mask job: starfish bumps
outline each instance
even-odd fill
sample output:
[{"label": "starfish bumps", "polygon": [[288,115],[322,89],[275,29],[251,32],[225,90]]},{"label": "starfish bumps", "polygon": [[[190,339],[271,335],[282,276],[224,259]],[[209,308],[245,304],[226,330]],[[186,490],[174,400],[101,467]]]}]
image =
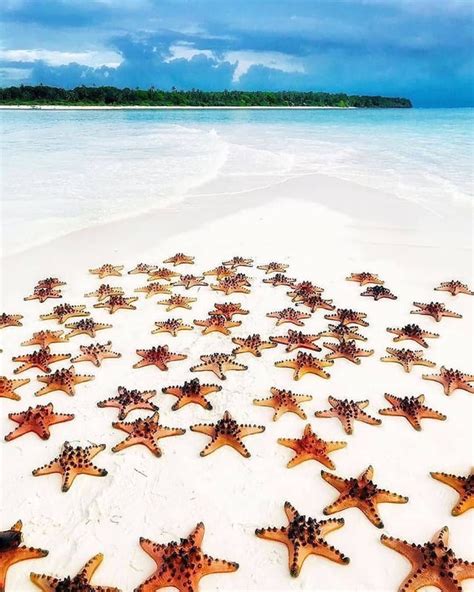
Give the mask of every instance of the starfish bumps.
[{"label": "starfish bumps", "polygon": [[296,439],[288,439],[282,438],[278,439],[278,443],[293,450],[295,454],[292,459],[288,462],[287,467],[291,468],[307,460],[315,460],[321,463],[325,466],[331,469],[336,468],[333,462],[328,455],[333,451],[344,448],[347,444],[341,441],[329,442],[325,441],[320,438],[313,432],[310,423],[304,428],[303,437]]},{"label": "starfish bumps", "polygon": [[458,516],[470,509],[474,509],[474,470],[471,469],[471,471],[467,477],[439,472],[431,472],[432,479],[433,478],[445,484],[454,489],[459,495],[458,501],[452,509],[452,516]]}]

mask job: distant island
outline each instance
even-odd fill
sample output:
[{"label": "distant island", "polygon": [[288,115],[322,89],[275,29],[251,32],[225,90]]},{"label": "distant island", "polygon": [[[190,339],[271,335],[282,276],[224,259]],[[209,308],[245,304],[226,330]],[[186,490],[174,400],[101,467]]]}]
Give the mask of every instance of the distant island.
[{"label": "distant island", "polygon": [[151,88],[146,90],[142,89],[119,88],[108,86],[92,87],[82,86],[71,89],[66,89],[42,85],[34,86],[20,86],[0,88],[0,105],[17,106],[28,106],[101,107],[199,107],[203,108],[208,107],[266,107],[373,108],[412,108],[412,103],[408,98],[375,96],[351,95],[339,93],[284,91],[204,91],[192,89],[187,91],[174,89],[168,91]]}]

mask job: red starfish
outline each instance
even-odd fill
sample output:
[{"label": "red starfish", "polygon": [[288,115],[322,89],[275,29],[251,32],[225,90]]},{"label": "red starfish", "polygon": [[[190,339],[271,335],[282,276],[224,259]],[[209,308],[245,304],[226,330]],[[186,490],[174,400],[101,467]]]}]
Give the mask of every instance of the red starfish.
[{"label": "red starfish", "polygon": [[461,294],[474,295],[474,291],[471,291],[466,284],[462,283],[458,280],[453,280],[446,282],[442,282],[438,287],[434,288],[437,291],[447,291],[451,293],[451,295],[455,296]]},{"label": "red starfish", "polygon": [[346,277],[346,280],[356,282],[361,286],[368,284],[375,284],[382,285],[384,282],[378,278],[378,275],[367,272],[363,272],[359,273],[353,273],[348,277]]},{"label": "red starfish", "polygon": [[190,303],[196,302],[196,298],[190,298],[179,295],[172,295],[169,299],[156,302],[160,305],[165,305],[168,312],[177,308],[191,309]]},{"label": "red starfish", "polygon": [[303,326],[304,324],[301,319],[306,319],[311,318],[310,314],[301,312],[289,307],[280,311],[276,311],[266,314],[267,317],[277,319],[276,326],[280,325],[284,323],[289,323],[293,324],[297,326]]},{"label": "red starfish", "polygon": [[119,310],[122,309],[136,310],[136,306],[132,304],[139,299],[136,297],[125,297],[122,295],[112,295],[104,302],[94,304],[94,308],[103,308],[108,309],[109,313],[113,314]]},{"label": "red starfish", "polygon": [[181,275],[178,282],[173,283],[174,286],[183,286],[187,290],[194,287],[206,286],[210,285],[204,281],[204,276],[197,276],[188,274],[186,275]]},{"label": "red starfish", "polygon": [[367,313],[358,312],[351,309],[338,308],[334,314],[330,315],[325,315],[324,318],[328,320],[335,321],[345,325],[357,324],[366,327],[370,324],[364,320],[367,316]]},{"label": "red starfish", "polygon": [[266,274],[275,273],[285,273],[289,266],[286,264],[279,263],[275,262],[270,262],[269,264],[257,266],[257,269],[265,271]]},{"label": "red starfish", "polygon": [[241,308],[241,304],[237,303],[215,303],[214,310],[209,311],[209,315],[223,315],[227,320],[231,320],[235,315],[246,315],[250,312]]},{"label": "red starfish", "polygon": [[104,344],[99,344],[99,343],[87,345],[81,345],[80,349],[82,353],[71,360],[72,363],[88,361],[95,365],[96,367],[100,367],[103,360],[110,358],[120,358],[122,354],[111,351],[112,343],[113,342],[109,341]]},{"label": "red starfish", "polygon": [[313,342],[320,338],[320,334],[304,334],[300,331],[289,329],[286,336],[280,336],[270,337],[270,341],[271,341],[277,344],[282,344],[288,346],[284,349],[288,352],[292,352],[296,349],[308,349],[314,351],[321,351],[321,348]]},{"label": "red starfish", "polygon": [[169,347],[165,345],[163,346],[155,346],[149,349],[136,350],[136,353],[144,359],[134,364],[133,368],[139,368],[151,365],[153,365],[163,371],[168,370],[168,363],[183,360],[187,358],[187,356],[182,354],[177,354],[169,352]]},{"label": "red starfish", "polygon": [[13,362],[24,362],[21,366],[15,369],[13,373],[18,374],[32,368],[37,368],[46,373],[50,373],[51,371],[50,364],[65,360],[70,358],[71,354],[51,354],[49,347],[42,348],[31,353],[20,356],[12,357]]},{"label": "red starfish", "polygon": [[286,293],[291,298],[293,302],[297,302],[311,296],[320,294],[325,290],[315,285],[310,281],[302,281],[292,286],[293,290]]},{"label": "red starfish", "polygon": [[49,298],[53,299],[62,298],[61,291],[50,287],[44,287],[36,286],[32,294],[24,298],[24,302],[25,301],[39,300],[40,303],[44,303]]},{"label": "red starfish", "polygon": [[335,309],[335,306],[332,305],[332,300],[328,299],[326,300],[322,298],[320,294],[313,294],[315,295],[305,296],[299,300],[303,305],[308,307],[313,313],[320,309],[330,310],[331,311]]},{"label": "red starfish", "polygon": [[152,265],[143,263],[138,263],[134,268],[129,271],[128,270],[128,274],[149,274],[154,272],[159,268],[155,265]]},{"label": "red starfish", "polygon": [[149,273],[148,281],[164,280],[165,281],[171,282],[172,278],[180,276],[179,274],[169,269],[165,268],[159,268]]},{"label": "red starfish", "polygon": [[219,281],[227,277],[231,277],[231,276],[235,275],[235,271],[229,268],[224,265],[220,265],[208,271],[204,272],[203,276],[215,276],[218,281]]},{"label": "red starfish", "polygon": [[224,266],[234,269],[240,266],[241,267],[252,267],[253,265],[253,259],[241,257],[239,256],[234,256],[232,259],[224,262],[223,263]]},{"label": "red starfish", "polygon": [[86,318],[74,323],[70,323],[65,325],[66,328],[71,330],[65,337],[67,341],[69,338],[83,334],[87,334],[91,337],[96,337],[96,331],[112,328],[112,325],[108,324],[100,323],[95,322],[92,318]]},{"label": "red starfish", "polygon": [[227,378],[224,373],[225,372],[233,370],[239,371],[248,370],[247,366],[235,362],[235,354],[215,353],[210,355],[201,355],[200,358],[203,363],[192,367],[191,372],[209,371],[214,373],[219,379],[224,380]]},{"label": "red starfish", "polygon": [[110,276],[122,276],[121,270],[125,269],[123,265],[117,266],[110,264],[105,264],[100,267],[93,269],[89,269],[90,274],[98,275],[100,279]]},{"label": "red starfish", "polygon": [[470,382],[474,382],[474,375],[461,373],[459,370],[449,369],[443,366],[440,369],[440,374],[426,375],[422,375],[422,379],[438,382],[443,386],[445,395],[450,395],[457,389],[465,390],[470,393],[474,393],[474,387],[469,384]]},{"label": "red starfish", "polygon": [[150,333],[155,334],[166,332],[170,334],[174,337],[176,337],[179,331],[187,330],[191,330],[194,328],[190,325],[184,324],[182,319],[167,319],[169,320],[159,322],[155,322],[156,329]]},{"label": "red starfish", "polygon": [[212,405],[204,398],[209,394],[222,391],[222,387],[214,384],[205,384],[201,385],[199,379],[197,378],[187,381],[181,386],[174,386],[162,388],[162,392],[176,397],[178,399],[171,408],[174,411],[179,409],[189,404],[194,403],[199,405],[208,410],[212,410]]},{"label": "red starfish", "polygon": [[334,338],[340,341],[352,340],[367,341],[367,338],[362,335],[358,333],[358,326],[351,326],[340,323],[337,325],[328,324],[328,331],[323,332],[319,333],[319,337],[329,337]]},{"label": "red starfish", "polygon": [[41,439],[45,440],[49,439],[50,435],[49,427],[56,424],[70,421],[75,418],[74,414],[61,414],[54,411],[53,404],[49,403],[47,406],[38,405],[35,407],[29,407],[27,411],[18,413],[9,413],[8,417],[19,425],[16,429],[9,433],[5,438],[6,441],[11,441],[25,434],[32,432],[38,435]]},{"label": "red starfish", "polygon": [[444,303],[432,302],[428,304],[416,302],[414,302],[414,306],[415,306],[421,310],[417,310],[411,311],[412,314],[416,314],[432,316],[436,320],[434,321],[440,322],[443,317],[462,318],[462,315],[446,309]]},{"label": "red starfish", "polygon": [[315,460],[332,470],[336,467],[328,455],[332,452],[346,447],[347,443],[340,441],[331,442],[325,441],[320,438],[313,432],[310,424],[307,424],[304,429],[303,436],[297,439],[278,438],[278,443],[293,450],[295,454],[292,459],[288,462],[287,467],[291,468],[299,464],[308,460]]},{"label": "red starfish", "polygon": [[423,351],[421,350],[414,351],[409,349],[404,349],[388,348],[387,346],[386,351],[391,355],[380,358],[382,362],[392,362],[400,364],[404,368],[405,372],[410,372],[415,365],[421,365],[429,367],[433,367],[437,364],[428,360],[423,359]]},{"label": "red starfish", "polygon": [[241,325],[241,321],[236,321],[228,320],[222,315],[214,315],[204,320],[194,320],[194,324],[198,326],[204,327],[202,334],[204,335],[215,332],[218,332],[225,335],[229,335],[231,333],[230,329],[237,327]]},{"label": "red starfish", "polygon": [[173,266],[176,266],[184,264],[194,264],[194,259],[196,259],[192,256],[188,256],[180,252],[178,253],[177,253],[173,256],[163,261],[163,263],[168,264],[173,264]]},{"label": "red starfish", "polygon": [[101,284],[98,289],[92,292],[87,293],[83,296],[88,297],[95,297],[99,302],[104,300],[113,295],[123,295],[124,291],[121,287],[113,287],[108,284]]},{"label": "red starfish", "polygon": [[393,407],[378,410],[381,415],[405,417],[415,430],[419,431],[422,429],[420,423],[421,419],[428,418],[442,420],[446,420],[446,416],[439,412],[433,410],[423,404],[425,400],[424,394],[417,397],[407,397],[401,398],[389,394],[385,394],[385,397]]},{"label": "red starfish", "polygon": [[454,516],[458,516],[470,509],[474,509],[474,471],[472,468],[468,476],[456,476],[451,474],[436,472],[431,472],[430,475],[435,479],[453,488],[459,494],[459,498],[451,513]]},{"label": "red starfish", "polygon": [[119,410],[118,418],[121,420],[125,419],[130,412],[136,409],[158,411],[158,407],[148,400],[156,395],[156,390],[140,391],[133,389],[133,391],[119,385],[118,390],[118,396],[102,401],[98,402],[97,406],[101,408],[109,407],[116,408]]},{"label": "red starfish", "polygon": [[307,418],[306,414],[301,407],[300,403],[311,401],[312,397],[308,395],[295,394],[291,391],[279,389],[272,387],[271,390],[272,396],[264,399],[254,399],[253,403],[258,406],[270,407],[274,409],[273,421],[277,420],[284,414],[289,412],[294,413],[302,419],[306,420]]},{"label": "red starfish", "polygon": [[329,360],[321,360],[308,353],[298,352],[296,359],[281,361],[275,363],[275,366],[281,368],[290,368],[294,370],[294,374],[293,376],[294,380],[298,380],[303,376],[308,373],[314,374],[325,379],[329,379],[330,375],[323,370],[323,368],[333,365],[333,361]]},{"label": "red starfish", "polygon": [[13,400],[19,400],[22,398],[14,392],[18,388],[29,383],[31,379],[15,380],[9,379],[5,376],[0,376],[0,398],[7,398]]},{"label": "red starfish", "polygon": [[272,343],[268,341],[263,341],[259,334],[254,334],[244,338],[233,338],[231,341],[239,347],[234,348],[232,353],[237,354],[246,353],[250,353],[256,357],[261,357],[263,350],[276,347],[276,344]]},{"label": "red starfish", "polygon": [[360,357],[367,357],[373,355],[374,350],[366,350],[357,347],[355,340],[343,341],[336,344],[327,342],[322,343],[325,347],[329,349],[333,352],[326,355],[326,359],[331,360],[340,358],[344,358],[355,364],[360,364],[361,362]]},{"label": "red starfish", "polygon": [[52,312],[47,314],[41,314],[39,319],[46,320],[57,320],[59,324],[63,324],[69,319],[75,317],[86,317],[91,314],[85,310],[86,306],[84,305],[71,305],[66,303],[54,307]]},{"label": "red starfish", "polygon": [[221,280],[216,284],[212,284],[211,288],[216,291],[220,291],[227,295],[234,293],[242,293],[246,294],[250,293],[249,287],[251,285],[247,277],[243,274],[240,273],[233,276],[225,278]]},{"label": "red starfish", "polygon": [[46,384],[47,385],[35,393],[36,396],[40,396],[51,392],[62,391],[71,396],[75,395],[75,385],[85,382],[93,380],[95,376],[87,375],[77,375],[73,366],[69,367],[71,368],[58,370],[47,376],[38,376],[37,380]]},{"label": "red starfish", "polygon": [[276,273],[273,277],[269,278],[264,278],[262,283],[269,284],[275,287],[278,286],[284,286],[293,287],[296,281],[296,278],[290,278],[285,275],[281,273]]},{"label": "red starfish", "polygon": [[147,299],[160,294],[171,294],[173,289],[168,285],[161,284],[158,282],[153,282],[147,285],[137,288],[134,291],[137,293],[145,293]]},{"label": "red starfish", "polygon": [[370,286],[363,292],[359,295],[364,296],[373,297],[374,300],[377,301],[381,299],[387,299],[396,300],[398,297],[393,294],[389,289],[385,287],[380,285]]},{"label": "red starfish", "polygon": [[46,348],[50,345],[56,343],[62,343],[68,341],[63,335],[64,331],[63,330],[55,331],[47,330],[43,330],[38,332],[33,333],[33,337],[28,340],[21,343],[22,346],[38,345],[42,348]]},{"label": "red starfish", "polygon": [[414,324],[408,324],[401,328],[387,328],[387,332],[394,334],[398,336],[393,339],[394,342],[398,342],[406,340],[411,340],[426,348],[428,347],[428,343],[425,340],[425,338],[438,338],[439,334],[434,333],[422,330],[418,325]]},{"label": "red starfish", "polygon": [[0,314],[0,329],[3,329],[12,326],[22,326],[22,323],[20,321],[23,317],[23,315],[14,315],[5,313],[1,313],[3,314]]},{"label": "red starfish", "polygon": [[331,406],[331,409],[322,411],[316,411],[315,416],[319,418],[337,418],[341,423],[345,431],[349,435],[353,433],[353,429],[354,421],[360,421],[367,424],[374,425],[380,425],[381,421],[370,416],[363,410],[368,406],[369,402],[368,400],[356,401],[344,399],[340,400],[329,395],[328,400]]}]

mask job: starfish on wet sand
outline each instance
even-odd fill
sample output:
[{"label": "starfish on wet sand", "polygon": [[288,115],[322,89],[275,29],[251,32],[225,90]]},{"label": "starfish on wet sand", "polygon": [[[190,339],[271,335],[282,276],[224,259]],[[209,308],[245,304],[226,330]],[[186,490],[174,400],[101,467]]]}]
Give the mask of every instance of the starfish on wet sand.
[{"label": "starfish on wet sand", "polygon": [[371,425],[380,425],[382,420],[374,418],[367,414],[364,410],[369,404],[369,400],[356,401],[345,399],[337,399],[329,395],[328,400],[332,409],[321,411],[315,411],[315,417],[322,418],[337,418],[341,423],[346,433],[351,435],[353,432],[354,421],[359,421]]},{"label": "starfish on wet sand", "polygon": [[100,302],[107,299],[109,296],[116,295],[124,295],[124,290],[120,287],[113,287],[108,284],[101,284],[97,290],[84,294],[85,297],[92,297],[96,298]]},{"label": "starfish on wet sand", "polygon": [[351,309],[342,308],[338,308],[334,314],[328,315],[328,314],[323,317],[327,320],[334,321],[346,325],[356,324],[366,327],[370,324],[364,320],[367,316],[367,314],[362,312],[358,312]]},{"label": "starfish on wet sand", "polygon": [[38,332],[34,332],[32,337],[28,340],[21,343],[22,346],[27,346],[38,345],[42,348],[45,348],[52,344],[57,343],[62,343],[68,341],[63,335],[64,331],[62,330],[56,331],[46,330],[42,330]]},{"label": "starfish on wet sand", "polygon": [[252,267],[253,265],[253,259],[249,258],[245,258],[240,256],[234,256],[233,258],[229,260],[222,263],[225,266],[234,269],[238,267]]},{"label": "starfish on wet sand", "polygon": [[185,324],[181,318],[177,319],[168,319],[164,321],[155,322],[156,329],[151,332],[152,334],[167,333],[171,334],[173,337],[177,337],[178,331],[193,330],[193,326],[191,325]]},{"label": "starfish on wet sand", "polygon": [[294,380],[298,380],[303,376],[308,373],[314,374],[325,379],[329,379],[330,375],[322,369],[326,367],[332,366],[334,362],[331,360],[321,360],[308,353],[298,351],[296,359],[287,360],[275,362],[275,366],[281,368],[289,368],[295,371],[293,376]]},{"label": "starfish on wet sand", "polygon": [[86,318],[74,323],[70,323],[65,325],[66,329],[71,329],[71,331],[65,335],[66,340],[79,335],[86,334],[92,337],[96,337],[97,331],[112,328],[112,325],[108,324],[100,323],[95,322],[92,318]]},{"label": "starfish on wet sand", "polygon": [[243,338],[232,338],[232,342],[239,347],[233,349],[231,353],[235,354],[250,353],[256,357],[261,357],[263,350],[277,347],[276,344],[269,341],[262,340],[259,334],[252,334],[247,337]]},{"label": "starfish on wet sand", "polygon": [[423,358],[424,350],[416,350],[391,348],[387,347],[386,351],[391,355],[380,358],[382,362],[392,362],[400,364],[404,369],[406,373],[410,372],[415,365],[420,365],[430,367],[436,366],[435,363]]},{"label": "starfish on wet sand", "polygon": [[412,543],[384,535],[380,536],[382,543],[407,558],[411,564],[411,570],[399,587],[399,592],[416,592],[426,586],[433,586],[447,592],[461,591],[461,582],[465,579],[474,578],[474,562],[470,562],[457,558],[449,547],[449,529],[445,526],[433,537],[432,541],[422,545]]},{"label": "starfish on wet sand", "polygon": [[21,319],[23,319],[23,315],[2,313],[0,316],[0,329],[5,329],[3,328],[18,326],[22,326]]},{"label": "starfish on wet sand", "polygon": [[22,544],[23,540],[22,533],[22,521],[17,521],[8,531],[0,531],[0,592],[5,592],[5,588],[8,570],[13,565],[22,561],[33,559],[47,557],[48,551],[38,548],[28,547]]},{"label": "starfish on wet sand", "polygon": [[201,364],[191,367],[190,371],[193,372],[209,371],[214,373],[219,379],[224,380],[227,378],[224,373],[228,371],[236,370],[237,371],[243,371],[248,369],[248,367],[244,365],[235,362],[235,354],[214,353],[209,355],[201,355],[200,358],[202,362]]},{"label": "starfish on wet sand", "polygon": [[207,446],[200,452],[200,456],[204,457],[224,446],[229,446],[246,458],[251,457],[250,453],[242,441],[244,437],[264,432],[266,427],[246,424],[239,424],[234,420],[229,412],[225,411],[223,417],[214,424],[198,424],[190,427],[191,431],[201,433],[208,436],[212,439]]},{"label": "starfish on wet sand", "polygon": [[180,275],[179,281],[173,283],[173,286],[183,286],[187,290],[194,287],[207,286],[210,285],[204,281],[204,276],[197,276],[190,274]]},{"label": "starfish on wet sand", "polygon": [[51,313],[45,314],[40,314],[40,319],[45,320],[57,320],[59,324],[65,323],[68,319],[76,317],[86,317],[90,315],[90,313],[84,309],[86,309],[86,305],[71,305],[65,303],[54,307]]},{"label": "starfish on wet sand", "polygon": [[138,263],[134,268],[128,271],[129,276],[130,275],[139,274],[149,274],[154,272],[159,268],[155,265],[154,265],[143,263]]},{"label": "starfish on wet sand", "polygon": [[212,315],[208,319],[200,320],[194,320],[194,324],[197,326],[204,327],[202,331],[203,335],[209,334],[214,332],[218,332],[224,335],[228,335],[231,333],[231,329],[237,327],[241,325],[241,321],[236,321],[228,320],[222,315]]},{"label": "starfish on wet sand", "polygon": [[156,396],[156,390],[139,391],[135,389],[131,390],[121,386],[117,388],[118,394],[117,396],[98,402],[97,406],[101,408],[115,408],[119,409],[118,418],[123,421],[129,413],[134,410],[147,410],[158,411],[158,407],[148,399]]},{"label": "starfish on wet sand", "polygon": [[212,405],[204,398],[209,394],[219,392],[223,389],[221,386],[213,384],[201,384],[198,378],[196,378],[189,381],[185,381],[182,386],[172,386],[162,388],[162,392],[176,397],[178,399],[171,408],[174,411],[179,409],[189,404],[194,403],[199,405],[205,409],[210,410],[212,409]]},{"label": "starfish on wet sand", "polygon": [[290,391],[272,387],[271,390],[272,396],[264,399],[254,399],[253,402],[256,406],[270,407],[274,409],[273,421],[277,421],[283,414],[290,412],[298,415],[301,419],[306,420],[307,418],[306,414],[301,407],[301,403],[307,402],[312,400],[311,395],[295,394]]},{"label": "starfish on wet sand", "polygon": [[44,287],[36,286],[34,289],[32,294],[24,297],[24,301],[28,301],[37,300],[41,303],[43,303],[48,299],[55,299],[62,298],[61,291],[50,287]]},{"label": "starfish on wet sand", "polygon": [[323,332],[319,333],[319,337],[328,337],[337,339],[341,342],[349,340],[367,341],[367,338],[358,333],[359,329],[357,326],[346,325],[342,323],[337,324],[339,325],[328,324],[328,330]]},{"label": "starfish on wet sand", "polygon": [[289,266],[289,265],[276,262],[271,262],[265,265],[261,265],[257,266],[257,269],[265,271],[266,274],[277,273],[285,273]]},{"label": "starfish on wet sand", "polygon": [[116,429],[122,430],[128,434],[125,440],[116,445],[112,449],[113,452],[118,452],[129,447],[140,444],[146,446],[156,457],[162,457],[162,452],[158,442],[162,438],[182,435],[185,433],[185,429],[175,428],[160,425],[159,420],[159,412],[156,411],[151,417],[137,419],[132,422],[113,422],[112,426]]},{"label": "starfish on wet sand", "polygon": [[323,299],[320,294],[314,294],[312,295],[303,297],[299,302],[303,305],[309,308],[312,313],[316,312],[319,309],[329,310],[331,311],[335,309],[335,306],[331,304],[334,302],[330,299]]},{"label": "starfish on wet sand", "polygon": [[22,398],[15,392],[15,390],[29,383],[31,379],[21,379],[17,380],[13,379],[9,379],[5,376],[0,376],[0,398],[5,398],[18,401]]},{"label": "starfish on wet sand", "polygon": [[92,269],[89,269],[89,272],[94,275],[98,275],[100,279],[110,276],[122,276],[122,271],[125,267],[123,265],[115,266],[111,264],[105,264],[100,267]]},{"label": "starfish on wet sand", "polygon": [[311,314],[298,311],[290,307],[288,307],[282,310],[272,312],[265,314],[269,318],[273,318],[277,319],[276,325],[278,326],[285,323],[289,323],[293,324],[297,326],[303,326],[304,323],[302,319],[306,319],[311,318]]},{"label": "starfish on wet sand", "polygon": [[158,301],[157,304],[166,306],[166,311],[168,312],[177,308],[191,309],[191,303],[196,302],[197,299],[193,298],[186,297],[179,295],[172,295],[169,299]]},{"label": "starfish on wet sand", "polygon": [[78,574],[73,577],[67,577],[61,580],[54,576],[42,575],[34,573],[30,573],[30,580],[44,592],[61,592],[65,591],[76,592],[120,592],[119,588],[101,585],[95,586],[91,584],[92,577],[103,560],[103,554],[97,554],[89,560]]},{"label": "starfish on wet sand", "polygon": [[296,281],[296,278],[290,278],[285,275],[281,273],[276,273],[273,277],[269,278],[265,278],[261,281],[266,284],[270,284],[275,287],[278,286],[282,286],[293,287]]},{"label": "starfish on wet sand", "polygon": [[427,418],[445,421],[447,416],[424,405],[425,398],[424,395],[405,397],[401,398],[387,393],[384,396],[391,405],[391,408],[379,409],[380,415],[405,417],[415,430],[421,431],[421,420]]},{"label": "starfish on wet sand", "polygon": [[447,291],[451,293],[451,295],[455,296],[461,294],[474,295],[474,291],[470,290],[468,286],[458,280],[451,280],[451,281],[439,283],[441,284],[433,289],[439,291]]},{"label": "starfish on wet sand", "polygon": [[250,311],[242,309],[242,308],[240,303],[215,303],[214,309],[209,312],[209,315],[223,315],[227,320],[231,320],[235,315],[247,315]]},{"label": "starfish on wet sand", "polygon": [[325,290],[322,288],[317,286],[310,281],[303,281],[293,285],[292,290],[287,292],[287,295],[291,298],[293,302],[298,302],[302,300],[311,296],[320,294]]},{"label": "starfish on wet sand", "polygon": [[196,259],[192,256],[188,256],[183,253],[179,252],[172,256],[162,262],[166,264],[171,264],[175,266],[186,264],[194,264],[194,259]]},{"label": "starfish on wet sand", "polygon": [[172,294],[172,288],[168,285],[161,284],[158,282],[153,282],[149,284],[135,289],[134,292],[139,293],[145,293],[147,299],[160,294]]},{"label": "starfish on wet sand", "polygon": [[179,273],[176,272],[167,268],[159,268],[149,273],[149,278],[148,276],[147,281],[152,281],[154,282],[160,280],[171,282],[174,277],[178,277]]},{"label": "starfish on wet sand", "polygon": [[353,273],[348,277],[346,277],[346,280],[356,282],[361,286],[368,284],[373,284],[382,285],[384,282],[378,278],[378,274],[373,274],[369,272],[362,272],[360,273]]},{"label": "starfish on wet sand", "polygon": [[153,592],[162,588],[175,588],[180,592],[197,592],[199,588],[199,582],[204,576],[217,573],[228,573],[235,572],[239,567],[237,563],[213,558],[203,553],[201,548],[204,534],[204,525],[201,521],[187,538],[182,539],[178,542],[163,544],[154,543],[148,539],[140,538],[140,544],[142,548],[155,562],[157,567],[153,574],[143,583],[137,587],[135,592]]},{"label": "starfish on wet sand", "polygon": [[289,329],[286,336],[278,336],[270,337],[270,341],[276,344],[280,344],[288,346],[284,349],[288,352],[292,352],[296,349],[308,349],[314,351],[321,351],[320,347],[313,342],[320,338],[320,334],[305,334],[300,331]]},{"label": "starfish on wet sand", "polygon": [[454,516],[458,516],[470,509],[474,509],[474,469],[471,470],[468,476],[458,476],[441,472],[430,472],[431,477],[447,485],[455,490],[459,495],[458,501],[452,509],[451,514]]},{"label": "starfish on wet sand", "polygon": [[367,357],[373,355],[374,350],[369,350],[358,348],[354,340],[347,341],[343,341],[336,343],[323,342],[323,346],[330,349],[332,353],[326,355],[326,359],[331,360],[343,358],[355,364],[360,364],[361,362],[360,357]]},{"label": "starfish on wet sand", "polygon": [[385,287],[380,285],[370,286],[364,291],[359,295],[367,297],[372,297],[376,301],[383,299],[387,299],[396,300],[398,297],[392,293],[389,289]]},{"label": "starfish on wet sand", "polygon": [[92,459],[107,447],[103,444],[84,447],[79,446],[75,447],[66,441],[63,445],[58,457],[46,465],[32,471],[33,476],[41,476],[56,473],[62,474],[62,491],[67,492],[78,475],[83,474],[94,476],[106,476],[108,472],[104,469],[100,469],[93,464]]},{"label": "starfish on wet sand", "polygon": [[113,342],[109,341],[103,344],[98,343],[87,345],[80,345],[81,354],[71,359],[71,363],[84,362],[89,361],[97,367],[100,367],[103,360],[110,358],[120,358],[122,354],[111,351],[112,343]]},{"label": "starfish on wet sand", "polygon": [[71,367],[58,370],[51,374],[46,376],[38,376],[37,380],[46,384],[47,385],[35,393],[35,396],[41,396],[50,393],[50,392],[61,391],[71,396],[75,396],[75,385],[93,380],[95,376],[89,375],[77,375],[74,368],[72,365]]},{"label": "starfish on wet sand", "polygon": [[219,281],[227,277],[231,277],[231,276],[235,275],[235,271],[232,269],[223,265],[221,265],[203,273],[204,276],[215,276],[218,281]]},{"label": "starfish on wet sand", "polygon": [[233,276],[225,278],[221,280],[216,284],[211,284],[211,288],[215,291],[220,291],[227,295],[234,293],[242,293],[246,294],[250,293],[250,283],[247,277],[243,274],[240,273]]},{"label": "starfish on wet sand", "polygon": [[316,460],[328,468],[335,469],[335,465],[329,457],[329,453],[346,447],[347,443],[342,441],[325,441],[318,437],[313,431],[310,424],[307,424],[304,429],[303,436],[297,439],[278,438],[278,443],[293,450],[295,454],[292,459],[288,462],[287,467],[291,468],[299,464],[308,460]]},{"label": "starfish on wet sand", "polygon": [[4,437],[6,441],[11,441],[25,434],[32,432],[38,435],[41,439],[46,440],[50,438],[50,426],[69,421],[74,420],[74,414],[63,414],[55,412],[52,403],[44,406],[40,405],[35,406],[34,408],[30,406],[27,411],[18,413],[9,413],[8,418],[20,425]]},{"label": "starfish on wet sand", "polygon": [[443,386],[444,392],[447,395],[451,395],[455,390],[459,389],[464,390],[470,393],[474,393],[474,387],[468,383],[474,382],[474,374],[465,374],[458,370],[448,369],[446,367],[442,366],[439,374],[426,375],[422,375],[422,379],[438,382]]},{"label": "starfish on wet sand", "polygon": [[411,314],[417,314],[430,316],[434,318],[436,322],[440,322],[443,317],[462,318],[461,314],[448,310],[443,303],[436,302],[426,303],[413,302],[414,306],[415,306],[420,310],[415,310],[411,311]]},{"label": "starfish on wet sand", "polygon": [[406,340],[410,340],[415,342],[421,346],[427,348],[428,344],[425,339],[428,338],[438,338],[439,334],[434,333],[426,331],[422,329],[416,324],[408,324],[400,328],[387,328],[387,332],[391,333],[397,336],[393,338],[393,342],[398,342]]},{"label": "starfish on wet sand", "polygon": [[42,348],[31,353],[20,356],[13,357],[11,361],[18,362],[22,362],[22,365],[14,370],[14,374],[18,374],[33,368],[37,368],[43,372],[50,373],[51,371],[50,365],[57,362],[66,360],[70,358],[71,354],[51,354],[49,347],[45,348]]},{"label": "starfish on wet sand", "polygon": [[339,496],[336,501],[324,508],[323,513],[329,515],[351,508],[358,508],[369,520],[373,524],[378,528],[385,527],[378,513],[377,503],[394,503],[403,504],[408,502],[408,497],[403,496],[378,487],[373,481],[373,467],[369,466],[365,471],[355,478],[342,478],[322,470],[321,473],[322,478],[339,492]]},{"label": "starfish on wet sand", "polygon": [[111,295],[106,301],[94,304],[94,308],[104,308],[108,310],[110,314],[114,314],[116,312],[121,309],[136,310],[136,306],[132,304],[139,299],[136,297],[125,297],[122,295]]},{"label": "starfish on wet sand", "polygon": [[133,368],[139,368],[152,365],[157,367],[162,371],[167,371],[169,363],[186,359],[188,357],[183,354],[176,354],[169,351],[169,347],[166,345],[161,346],[155,346],[150,349],[146,349],[136,350],[136,353],[142,358],[140,361],[133,365]]},{"label": "starfish on wet sand", "polygon": [[288,526],[280,527],[268,527],[255,530],[256,537],[285,544],[288,550],[289,558],[289,569],[291,576],[298,577],[304,562],[309,555],[318,555],[337,563],[345,565],[349,563],[349,559],[327,542],[324,538],[327,534],[342,527],[344,523],[344,519],[330,519],[318,521],[314,518],[301,515],[289,502],[285,502],[284,509],[289,522]]}]

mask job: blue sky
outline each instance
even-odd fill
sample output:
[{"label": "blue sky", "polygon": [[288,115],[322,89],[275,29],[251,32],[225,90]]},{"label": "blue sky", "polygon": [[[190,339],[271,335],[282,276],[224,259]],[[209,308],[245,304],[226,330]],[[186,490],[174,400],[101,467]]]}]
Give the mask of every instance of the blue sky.
[{"label": "blue sky", "polygon": [[315,90],[410,97],[419,106],[465,106],[474,104],[473,0],[3,0],[1,12],[0,85],[45,84],[68,87],[106,84],[118,86],[218,90],[227,89],[250,90]]}]

